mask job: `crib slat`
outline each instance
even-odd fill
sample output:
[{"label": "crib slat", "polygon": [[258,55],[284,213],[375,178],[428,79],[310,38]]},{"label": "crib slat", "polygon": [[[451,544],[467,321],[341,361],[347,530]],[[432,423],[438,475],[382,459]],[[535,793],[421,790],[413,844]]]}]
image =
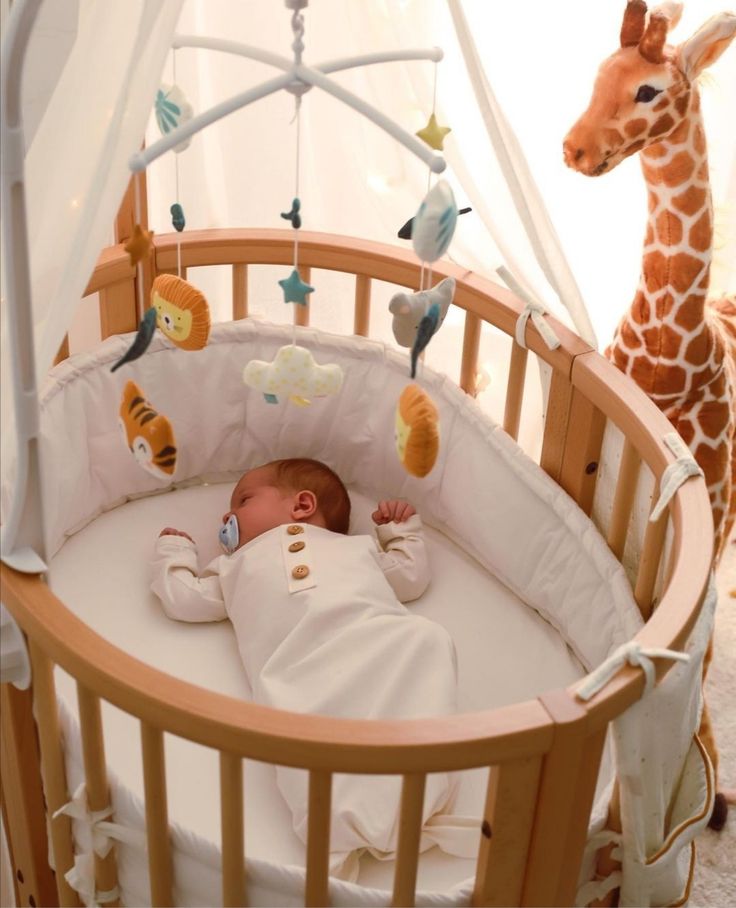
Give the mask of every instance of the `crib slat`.
[{"label": "crib slat", "polygon": [[520,901],[535,809],[542,763],[542,756],[535,756],[516,762],[490,768],[472,901],[472,905],[495,906],[518,905]]},{"label": "crib slat", "polygon": [[[311,293],[306,298],[306,304],[293,304],[294,308],[294,324],[301,326],[308,326],[310,318],[310,305]],[[309,284],[311,279],[311,267],[306,265],[299,265],[299,271],[302,281]]]},{"label": "crib slat", "polygon": [[[95,694],[78,682],[77,690],[88,808],[93,813],[104,810],[110,806],[110,795],[106,771],[105,755],[100,700]],[[114,846],[104,858],[94,854],[96,888],[100,894],[117,888],[116,852]],[[119,905],[119,898],[101,899],[107,905]]]},{"label": "crib slat", "polygon": [[[653,610],[653,594],[662,556],[668,519],[668,511],[666,508],[655,523],[648,522],[644,536],[637,577],[634,592],[634,597],[644,620],[648,620]],[[655,484],[653,503],[657,501],[659,494],[659,484]]]},{"label": "crib slat", "polygon": [[597,773],[605,737],[605,728],[586,736],[587,712],[565,689],[544,693],[538,698],[555,723],[555,734],[552,748],[543,758],[538,797],[520,905],[573,905],[585,838],[594,796]]},{"label": "crib slat", "polygon": [[103,340],[112,335],[136,331],[138,324],[138,317],[136,307],[135,284],[134,279],[127,279],[99,290],[99,306],[101,339]]},{"label": "crib slat", "polygon": [[622,452],[607,539],[607,543],[615,556],[620,561],[624,552],[629,522],[636,492],[641,460],[634,446],[629,439],[625,439]]},{"label": "crib slat", "polygon": [[392,906],[414,906],[424,798],[426,783],[426,774],[408,774],[403,777],[396,866],[395,870]]},{"label": "crib slat", "polygon": [[38,728],[47,810],[56,874],[56,884],[61,907],[81,905],[76,891],[71,888],[63,875],[73,867],[74,857],[70,818],[64,814],[53,818],[53,814],[70,800],[67,788],[62,739],[59,721],[52,662],[29,636],[28,641],[33,680],[34,711]]},{"label": "crib slat", "polygon": [[243,792],[242,758],[239,756],[220,751],[220,782],[223,890],[223,906],[247,906],[245,882]]},{"label": "crib slat", "polygon": [[568,426],[560,469],[559,484],[577,503],[586,514],[590,515],[592,509],[606,419],[603,413],[582,394],[577,388],[573,388],[570,403]]},{"label": "crib slat", "polygon": [[481,318],[470,311],[466,311],[461,365],[460,386],[467,394],[475,395],[476,391],[479,346],[481,333]]},{"label": "crib slat", "polygon": [[329,906],[329,889],[328,885],[331,796],[332,776],[329,772],[310,771],[309,776],[308,833],[307,845],[306,870],[305,906]]},{"label": "crib slat", "polygon": [[354,334],[361,336],[369,336],[370,309],[371,295],[371,278],[365,275],[356,275],[354,316]]},{"label": "crib slat", "polygon": [[540,459],[540,465],[555,481],[559,480],[568,428],[569,415],[572,396],[572,386],[568,378],[555,368],[552,373],[546,407],[545,421],[542,448]]},{"label": "crib slat", "polygon": [[512,345],[506,394],[503,428],[514,440],[518,440],[518,436],[523,398],[528,352],[526,348],[520,346],[516,341],[512,341]]},{"label": "crib slat", "polygon": [[148,856],[152,906],[168,906],[173,904],[172,889],[172,870],[168,824],[167,800],[163,732],[141,720],[141,736],[143,763]]},{"label": "crib slat", "polygon": [[69,335],[67,334],[61,344],[54,360],[54,366],[61,362],[65,360],[69,357],[70,353],[69,344]]},{"label": "crib slat", "polygon": [[248,264],[237,263],[232,266],[232,288],[233,310],[233,320],[242,319],[248,317]]}]

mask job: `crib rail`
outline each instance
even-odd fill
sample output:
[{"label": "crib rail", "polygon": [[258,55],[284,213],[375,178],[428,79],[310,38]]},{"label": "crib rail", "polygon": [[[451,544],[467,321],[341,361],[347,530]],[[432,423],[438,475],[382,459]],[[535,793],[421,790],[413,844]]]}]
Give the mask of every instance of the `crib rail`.
[{"label": "crib rail", "polygon": [[[347,720],[290,714],[208,692],[145,665],[96,635],[57,599],[40,577],[23,576],[2,565],[3,599],[31,642],[36,706],[50,813],[68,801],[51,667],[56,663],[77,680],[88,739],[98,742],[85,748],[86,783],[97,805],[105,806],[104,747],[97,718],[101,698],[140,719],[152,904],[173,904],[163,735],[170,732],[219,751],[224,905],[246,905],[244,814],[248,800],[242,772],[243,757],[309,771],[309,802],[305,905],[329,905],[328,863],[331,785],[334,773],[390,774],[402,777],[400,828],[392,904],[414,905],[421,820],[427,773],[484,767],[491,770],[479,839],[473,905],[564,905],[574,903],[576,883],[607,724],[642,695],[643,672],[628,667],[587,704],[578,703],[572,689],[552,692],[527,703],[480,713],[402,722]],[[635,484],[641,469],[650,470],[656,485],[671,457],[661,438],[671,429],[665,417],[615,369],[575,335],[553,320],[561,345],[551,352],[528,321],[524,348],[512,340],[503,425],[514,438],[519,432],[529,351],[553,367],[540,465],[590,514],[594,503],[604,434],[609,424],[618,427],[625,438],[612,509],[603,531],[615,556],[621,560],[627,540]],[[648,622],[636,639],[647,646],[682,648],[700,610],[710,566],[710,510],[701,479],[683,485],[661,519],[646,532],[634,584],[637,601]],[[373,280],[417,288],[421,269],[410,252],[364,241],[300,232],[300,263],[305,280],[313,267],[355,275],[354,332],[368,336]],[[186,233],[180,250],[182,267],[232,266],[233,318],[247,318],[249,266],[292,263],[293,239],[287,231],[229,230]],[[458,383],[469,393],[475,393],[482,322],[493,324],[512,338],[523,306],[510,291],[448,263],[439,263],[433,274],[457,279],[455,303],[466,312]],[[103,251],[86,293],[99,293],[101,336],[136,329],[139,313],[134,272],[121,245]],[[73,860],[68,818],[61,815],[50,823],[60,904],[78,904],[76,894],[62,878]],[[177,270],[176,235],[156,237],[152,274]],[[114,862],[98,861],[97,890],[111,891],[114,885]],[[310,309],[296,306],[300,325],[308,322]],[[670,663],[658,662],[657,677],[665,675]],[[673,538],[668,552],[663,544],[668,526]]]}]

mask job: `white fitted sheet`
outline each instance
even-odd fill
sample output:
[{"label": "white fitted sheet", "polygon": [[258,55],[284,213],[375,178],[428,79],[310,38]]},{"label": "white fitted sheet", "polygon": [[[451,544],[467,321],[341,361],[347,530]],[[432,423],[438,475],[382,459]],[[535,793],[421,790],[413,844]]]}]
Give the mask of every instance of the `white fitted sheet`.
[{"label": "white fitted sheet", "polygon": [[[198,541],[201,565],[218,553],[216,530],[229,501],[231,483],[194,486],[129,502],[103,514],[66,541],[51,563],[52,590],[86,623],[105,638],[136,657],[172,675],[231,696],[248,698],[250,693],[229,621],[215,624],[185,624],[168,619],[149,588],[149,562],[154,539],[167,524],[186,530]],[[411,609],[446,626],[456,642],[459,661],[460,703],[464,712],[523,701],[549,689],[569,684],[586,673],[556,630],[438,529],[426,527],[433,577],[429,590]],[[169,818],[178,830],[173,842],[186,852],[174,861],[192,864],[178,879],[189,879],[192,887],[179,893],[180,904],[201,904],[208,891],[200,889],[212,875],[220,838],[218,755],[201,746],[166,735]],[[273,767],[245,761],[246,853],[249,858],[285,865],[304,866],[304,846],[291,830],[291,817],[276,787]],[[143,826],[143,789],[138,722],[108,704],[103,705],[106,754],[118,816],[129,825]],[[475,862],[451,857],[433,848],[421,857],[418,888],[443,891],[473,875]],[[71,789],[82,779],[81,755],[75,729],[76,689],[74,682],[57,668],[57,682],[68,737],[67,746]],[[121,882],[126,903],[145,904],[148,898],[143,851],[119,847]],[[479,816],[483,804],[487,770],[464,773],[455,813]],[[390,890],[393,863],[362,857],[359,884]],[[374,501],[353,492],[352,532],[369,532]],[[198,860],[202,861],[201,873],[192,872]]]}]

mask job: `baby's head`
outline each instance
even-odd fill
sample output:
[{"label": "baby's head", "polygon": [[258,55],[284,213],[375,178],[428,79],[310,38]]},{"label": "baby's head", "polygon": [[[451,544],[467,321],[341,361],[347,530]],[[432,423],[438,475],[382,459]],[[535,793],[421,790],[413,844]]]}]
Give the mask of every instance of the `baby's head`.
[{"label": "baby's head", "polygon": [[320,526],[337,533],[347,534],[350,515],[350,499],[342,481],[329,467],[318,461],[305,458],[294,458],[274,461],[247,471],[239,480],[231,496],[230,509],[222,518],[225,525],[231,516],[238,522],[238,548],[269,530],[286,523],[298,522]]}]

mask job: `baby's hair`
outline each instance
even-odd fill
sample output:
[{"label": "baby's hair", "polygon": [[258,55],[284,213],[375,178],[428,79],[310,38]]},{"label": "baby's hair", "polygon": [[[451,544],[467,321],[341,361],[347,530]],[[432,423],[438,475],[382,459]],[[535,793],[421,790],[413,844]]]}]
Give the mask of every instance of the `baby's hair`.
[{"label": "baby's hair", "polygon": [[321,461],[305,458],[292,458],[273,461],[267,465],[275,470],[276,487],[286,487],[295,491],[306,489],[313,492],[317,498],[318,508],[324,518],[327,529],[337,533],[348,534],[351,504],[346,488],[337,474]]}]

